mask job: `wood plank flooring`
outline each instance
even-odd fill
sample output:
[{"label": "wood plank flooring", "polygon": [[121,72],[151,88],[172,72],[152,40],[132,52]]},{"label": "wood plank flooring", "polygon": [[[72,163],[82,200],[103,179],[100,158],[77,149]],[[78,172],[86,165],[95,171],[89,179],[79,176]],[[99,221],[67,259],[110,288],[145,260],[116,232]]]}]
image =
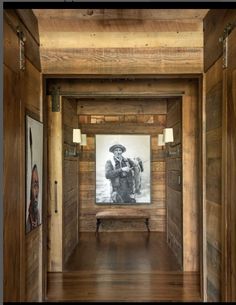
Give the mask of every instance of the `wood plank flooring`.
[{"label": "wood plank flooring", "polygon": [[63,273],[48,273],[48,286],[47,301],[59,301],[112,302],[129,302],[182,301],[201,301],[200,294],[200,278],[198,273],[186,272],[182,272],[174,256],[169,249],[165,241],[165,234],[153,232],[149,234],[146,232],[125,232],[113,233],[101,232],[97,237],[92,233],[84,233],[80,234],[80,243],[71,256],[67,264]]}]

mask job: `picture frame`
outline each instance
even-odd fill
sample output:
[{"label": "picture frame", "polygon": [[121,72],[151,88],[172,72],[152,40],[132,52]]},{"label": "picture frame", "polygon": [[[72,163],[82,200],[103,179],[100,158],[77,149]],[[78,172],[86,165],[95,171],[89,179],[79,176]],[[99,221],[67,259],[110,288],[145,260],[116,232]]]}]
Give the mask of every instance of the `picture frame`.
[{"label": "picture frame", "polygon": [[126,134],[114,135],[104,134],[102,135],[95,135],[96,172],[96,186],[95,203],[98,205],[110,204],[111,205],[126,205],[151,204],[151,135],[140,135]]},{"label": "picture frame", "polygon": [[43,175],[43,124],[26,114],[26,125],[25,123],[26,131],[25,135],[26,151],[26,186],[25,223],[25,228],[26,234],[30,232],[34,229],[41,225],[42,221],[42,197]]}]

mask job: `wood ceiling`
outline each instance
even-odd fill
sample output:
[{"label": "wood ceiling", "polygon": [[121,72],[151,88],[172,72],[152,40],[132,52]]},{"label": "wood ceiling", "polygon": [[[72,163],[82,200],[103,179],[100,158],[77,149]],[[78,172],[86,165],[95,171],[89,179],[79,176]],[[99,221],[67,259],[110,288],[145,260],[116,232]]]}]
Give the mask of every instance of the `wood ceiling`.
[{"label": "wood ceiling", "polygon": [[179,69],[181,73],[199,72],[203,69],[200,63],[202,59],[203,37],[202,21],[208,10],[204,9],[99,9],[34,9],[34,13],[38,19],[40,39],[42,69],[44,73],[90,73],[95,74],[145,73],[171,73]]}]

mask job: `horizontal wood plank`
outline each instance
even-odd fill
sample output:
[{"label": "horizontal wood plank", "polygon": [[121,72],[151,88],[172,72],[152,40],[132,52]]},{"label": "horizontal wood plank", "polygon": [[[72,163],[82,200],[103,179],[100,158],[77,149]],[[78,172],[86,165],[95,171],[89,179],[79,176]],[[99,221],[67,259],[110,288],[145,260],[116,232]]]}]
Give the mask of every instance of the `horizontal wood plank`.
[{"label": "horizontal wood plank", "polygon": [[110,123],[98,124],[90,124],[82,125],[81,128],[82,133],[84,133],[90,135],[95,133],[96,134],[107,134],[108,132],[114,134],[120,134],[124,133],[125,130],[127,134],[144,134],[155,135],[159,133],[162,133],[164,126],[163,126],[156,124],[151,124],[153,125],[147,124],[140,124],[138,125],[134,123],[127,123],[125,122],[120,125]]},{"label": "horizontal wood plank", "polygon": [[162,47],[158,49],[154,48],[137,48],[134,53],[132,48],[121,48],[100,48],[80,49],[76,48],[72,49],[43,49],[41,55],[42,67],[44,73],[63,74],[146,74],[187,73],[202,73],[203,69],[202,65],[203,57],[203,49],[200,47],[188,48],[166,47]]},{"label": "horizontal wood plank", "polygon": [[42,77],[41,72],[40,72],[36,69],[34,65],[32,65],[30,61],[26,59],[26,69],[23,75],[24,82],[23,83],[23,88],[22,93],[24,97],[25,107],[32,112],[36,114],[41,121],[42,121],[43,115],[42,94]]},{"label": "horizontal wood plank", "polygon": [[196,20],[185,19],[179,20],[180,19],[170,20],[149,20],[119,19],[106,19],[106,15],[102,20],[92,20],[86,19],[82,20],[77,17],[73,19],[69,18],[65,18],[54,15],[46,19],[44,15],[40,15],[40,30],[44,32],[57,32],[59,28],[60,32],[73,32],[77,31],[82,32],[91,32],[89,33],[98,32],[122,32],[126,31],[133,32],[167,32],[167,28],[169,32],[198,32],[202,31],[203,26],[202,21],[198,19]]},{"label": "horizontal wood plank", "polygon": [[[156,113],[161,114],[166,114],[167,110],[166,109],[166,99],[157,99],[159,98],[153,99],[126,99],[109,99],[108,101],[104,101],[104,99],[96,99],[96,101],[90,100],[85,101],[77,100],[77,114],[80,115],[110,115],[116,113],[115,118],[120,121],[118,115],[125,115],[124,119],[128,115],[134,115],[139,114],[138,118],[141,122],[144,117],[139,115],[146,114],[152,114]],[[101,121],[110,121],[105,118]],[[150,119],[150,115],[146,120]]]},{"label": "horizontal wood plank", "polygon": [[[100,21],[109,20],[132,20],[133,22],[137,21],[137,22],[149,20],[166,20],[170,21],[172,20],[176,21],[176,9],[137,9],[112,9],[108,8],[106,9],[80,9],[76,10],[72,9],[50,9],[46,11],[43,9],[34,9],[33,11],[38,18],[47,19],[45,20],[51,19],[60,18],[60,20],[79,20],[83,21],[90,20],[96,20]],[[196,12],[196,9],[178,9],[178,19],[184,21],[192,20],[201,21],[206,14],[210,10],[206,9],[198,9]]]},{"label": "horizontal wood plank", "polygon": [[85,49],[95,48],[97,49],[120,48],[120,46],[124,46],[127,48],[167,48],[203,48],[203,36],[201,31],[197,32],[124,32],[87,32],[75,31],[63,32],[59,31],[55,32],[49,32],[40,34],[42,53],[48,49],[63,49],[67,50],[71,49],[75,49],[79,46]]}]

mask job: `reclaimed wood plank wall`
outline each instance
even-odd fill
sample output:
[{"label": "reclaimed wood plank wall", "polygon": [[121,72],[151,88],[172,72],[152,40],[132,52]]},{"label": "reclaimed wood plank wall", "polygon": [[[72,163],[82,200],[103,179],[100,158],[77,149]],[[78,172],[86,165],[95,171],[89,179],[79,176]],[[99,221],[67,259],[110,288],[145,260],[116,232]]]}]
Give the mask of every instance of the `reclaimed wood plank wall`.
[{"label": "reclaimed wood plank wall", "polygon": [[203,56],[203,45],[202,18],[207,10],[199,10],[195,13],[191,10],[180,10],[176,16],[176,10],[166,9],[149,10],[141,9],[137,10],[121,9],[107,9],[49,10],[36,10],[35,13],[38,18],[40,26],[41,56],[43,73],[74,74],[134,74],[201,73],[203,68],[202,62]]},{"label": "reclaimed wood plank wall", "polygon": [[[133,208],[149,212],[151,216],[150,221],[150,229],[153,231],[165,231],[166,221],[165,179],[165,165],[164,152],[161,148],[157,146],[157,134],[162,132],[166,125],[166,99],[146,100],[121,100],[119,101],[110,99],[105,102],[97,101],[93,101],[90,106],[90,101],[82,101],[78,100],[78,110],[79,122],[82,133],[87,134],[87,146],[84,146],[80,157],[80,217],[80,231],[95,231],[96,227],[96,223],[95,214],[99,211],[109,208],[123,208],[120,206],[107,206],[95,205],[95,134],[147,134],[151,135],[151,187],[152,193],[151,195],[152,201],[150,205],[145,205],[133,206]],[[146,230],[144,223],[136,222],[108,221],[101,225],[101,231],[123,231],[130,230],[141,231]],[[126,101],[130,105],[130,109],[127,114],[125,110]],[[120,104],[119,110],[113,107],[117,108]],[[152,103],[152,109],[149,107]]]},{"label": "reclaimed wood plank wall", "polygon": [[206,72],[206,207],[207,221],[206,225],[207,245],[207,276],[208,300],[215,301],[220,300],[221,296],[221,274],[220,270],[221,266],[221,245],[221,217],[222,213],[221,196],[222,189],[221,188],[221,172],[222,152],[222,148],[221,144],[222,140],[222,100],[223,96],[222,87],[222,57]]},{"label": "reclaimed wood plank wall", "polygon": [[[26,235],[25,232],[25,161],[25,115],[28,114],[42,123],[43,112],[42,105],[42,90],[41,71],[39,51],[39,37],[36,17],[33,14],[31,10],[5,10],[4,13],[4,127],[4,137],[5,141],[4,148],[4,232],[4,301],[38,301],[42,300],[42,267],[43,263],[42,258],[42,243],[43,225],[41,225]],[[25,71],[21,72],[19,66],[19,42],[16,31],[17,26],[20,26],[26,37],[25,47],[26,65]],[[14,158],[10,157],[14,149]]]},{"label": "reclaimed wood plank wall", "polygon": [[225,96],[226,92],[226,86],[223,69],[223,45],[219,43],[219,38],[223,35],[225,27],[230,23],[233,24],[236,19],[236,10],[223,9],[221,10],[211,9],[204,19],[204,70],[206,73],[206,103],[205,107],[206,111],[206,227],[207,249],[207,256],[206,260],[207,266],[207,301],[221,301],[226,298],[227,292],[225,288],[228,284],[223,282],[228,280],[225,276],[226,268],[224,262],[230,259],[230,253],[227,254],[228,241],[224,238],[229,238],[226,234],[226,224],[224,219],[228,204],[224,199],[223,188],[225,181],[225,166],[223,158],[225,154],[225,148],[223,136],[227,135],[226,126],[223,122],[227,122],[226,113],[222,114],[226,107],[226,100]]},{"label": "reclaimed wood plank wall", "polygon": [[[167,216],[167,240],[169,245],[176,257],[180,266],[183,266],[183,209],[182,186],[182,101],[180,97],[179,99],[168,102],[167,107],[167,128],[173,128],[174,142],[166,145],[168,145],[168,150],[170,154],[167,154],[166,163],[166,181],[167,185],[166,188]],[[173,147],[170,145],[174,145]]]},{"label": "reclaimed wood plank wall", "polygon": [[73,143],[73,128],[78,128],[78,124],[77,107],[76,102],[72,100],[63,99],[62,106],[63,144],[64,148],[63,149],[64,154],[63,163],[63,265],[66,263],[69,257],[78,243],[78,195],[79,171],[78,173],[79,166],[79,162],[77,157],[65,156],[65,150],[69,151],[73,151],[76,144]]}]

